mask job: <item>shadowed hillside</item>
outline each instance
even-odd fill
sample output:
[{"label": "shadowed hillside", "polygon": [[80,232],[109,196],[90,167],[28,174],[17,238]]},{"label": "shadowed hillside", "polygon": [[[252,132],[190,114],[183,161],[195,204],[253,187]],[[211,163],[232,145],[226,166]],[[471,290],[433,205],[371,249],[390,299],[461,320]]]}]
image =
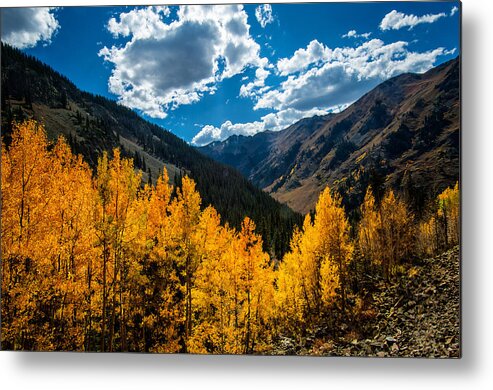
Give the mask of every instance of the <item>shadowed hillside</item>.
[{"label": "shadowed hillside", "polygon": [[83,155],[93,169],[104,150],[109,151],[118,146],[124,157],[134,157],[135,166],[143,171],[143,181],[155,182],[163,167],[167,167],[171,181],[179,183],[183,175],[190,175],[196,182],[203,199],[203,206],[211,204],[218,210],[223,220],[239,228],[244,217],[248,216],[256,222],[258,232],[263,236],[266,248],[279,259],[288,247],[291,232],[294,225],[302,218],[253,185],[236,170],[208,158],[170,132],[143,119],[131,110],[103,97],[81,91],[65,77],[33,57],[2,43],[2,137],[8,145],[13,122],[33,118],[44,124],[50,139],[55,139],[60,135],[64,136],[74,151]]}]

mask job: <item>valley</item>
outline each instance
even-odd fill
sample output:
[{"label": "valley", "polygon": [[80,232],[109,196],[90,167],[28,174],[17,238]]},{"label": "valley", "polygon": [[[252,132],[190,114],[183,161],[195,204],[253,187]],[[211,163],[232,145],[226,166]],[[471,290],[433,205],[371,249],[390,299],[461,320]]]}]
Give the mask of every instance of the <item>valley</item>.
[{"label": "valley", "polygon": [[351,210],[357,208],[361,202],[367,187],[370,182],[375,187],[390,188],[413,197],[409,200],[414,206],[415,211],[421,214],[428,200],[456,181],[459,174],[460,112],[459,89],[459,57],[421,74],[403,74],[388,80],[378,86],[340,113],[303,119],[281,131],[260,133],[250,137],[242,136],[233,136],[224,141],[212,143],[198,149],[203,153],[221,162],[235,167],[254,183],[278,200],[303,214],[312,210],[320,192],[327,185],[339,191],[345,197],[346,207]]}]

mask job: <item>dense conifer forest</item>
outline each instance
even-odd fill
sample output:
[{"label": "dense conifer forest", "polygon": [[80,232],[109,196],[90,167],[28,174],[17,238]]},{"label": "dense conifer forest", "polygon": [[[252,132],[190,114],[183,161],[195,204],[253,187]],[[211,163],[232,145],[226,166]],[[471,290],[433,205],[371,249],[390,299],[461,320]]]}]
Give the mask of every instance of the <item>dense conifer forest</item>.
[{"label": "dense conifer forest", "polygon": [[[201,154],[194,148],[170,132],[143,119],[131,110],[109,99],[79,90],[70,80],[35,58],[2,42],[2,137],[7,146],[11,143],[12,122],[32,118],[40,121],[45,125],[49,139],[54,140],[62,133],[74,152],[81,154],[92,169],[96,170],[99,159],[106,150],[111,156],[113,148],[119,148],[122,156],[133,158],[135,166],[143,171],[146,178],[143,182],[155,182],[160,177],[164,163],[170,165],[175,169],[170,175],[170,181],[179,185],[184,174],[193,178],[200,193],[204,205],[212,205],[231,226],[240,229],[244,215],[248,215],[256,222],[258,233],[263,237],[263,248],[275,257],[280,258],[288,246],[293,227],[301,224],[302,217],[254,186],[236,170]],[[148,165],[151,157],[161,163],[158,169],[154,169],[151,176]],[[136,146],[132,152],[125,145],[129,142]]]}]

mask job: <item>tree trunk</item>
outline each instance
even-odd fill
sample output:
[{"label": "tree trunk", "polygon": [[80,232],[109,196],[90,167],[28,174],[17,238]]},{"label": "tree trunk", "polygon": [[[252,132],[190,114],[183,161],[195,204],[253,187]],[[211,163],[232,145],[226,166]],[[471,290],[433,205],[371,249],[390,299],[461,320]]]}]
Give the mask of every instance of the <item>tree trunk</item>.
[{"label": "tree trunk", "polygon": [[192,305],[191,282],[191,270],[190,257],[187,253],[186,262],[186,313],[185,336],[185,352],[188,352],[188,343],[191,336],[192,328]]},{"label": "tree trunk", "polygon": [[249,348],[251,333],[251,295],[249,290],[247,293],[247,321],[246,333],[245,342],[245,349],[244,353],[246,354],[249,353]]},{"label": "tree trunk", "polygon": [[106,240],[104,237],[103,261],[103,276],[102,287],[103,293],[102,312],[102,316],[101,337],[100,344],[101,352],[105,352],[105,343],[106,321],[107,297],[107,268],[108,250]]}]

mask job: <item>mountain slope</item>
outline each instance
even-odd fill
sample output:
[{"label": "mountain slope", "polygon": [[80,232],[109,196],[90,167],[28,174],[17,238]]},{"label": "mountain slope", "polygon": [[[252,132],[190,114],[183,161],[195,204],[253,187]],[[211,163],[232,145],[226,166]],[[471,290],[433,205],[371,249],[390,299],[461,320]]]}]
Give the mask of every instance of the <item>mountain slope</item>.
[{"label": "mountain slope", "polygon": [[75,152],[82,154],[91,167],[96,168],[98,158],[104,150],[110,151],[115,147],[120,147],[125,156],[134,158],[136,167],[143,170],[145,179],[155,181],[163,167],[167,167],[171,179],[179,183],[182,175],[187,174],[195,180],[203,199],[203,205],[212,204],[222,216],[223,222],[229,222],[231,226],[239,227],[243,218],[247,215],[256,222],[258,232],[263,236],[266,248],[278,257],[287,249],[293,225],[300,222],[301,217],[247,181],[238,171],[205,156],[170,132],[145,120],[129,109],[111,100],[82,91],[66,78],[38,60],[2,43],[1,61],[2,111],[2,138],[8,145],[12,121],[33,118],[43,123],[51,140],[63,134]]},{"label": "mountain slope", "polygon": [[252,136],[233,135],[223,142],[218,141],[198,149],[216,160],[235,167],[246,177],[262,188],[268,186],[279,177],[292,168],[292,163],[303,143],[307,139],[327,121],[332,115],[328,115],[302,119],[284,130],[279,132],[265,131]]},{"label": "mountain slope", "polygon": [[334,115],[304,119],[277,133],[258,134],[252,137],[235,137],[222,142],[215,142],[199,149],[203,153],[215,159],[236,166],[246,177],[282,202],[286,203],[295,210],[304,213],[312,209],[321,190],[327,185],[340,191],[344,196],[345,205],[352,211],[358,206],[369,183],[378,190],[391,186],[408,195],[416,211],[421,212],[427,200],[459,179],[459,137],[460,117],[459,84],[460,76],[459,57],[421,74],[403,74],[388,80],[375,88],[342,112]]}]

